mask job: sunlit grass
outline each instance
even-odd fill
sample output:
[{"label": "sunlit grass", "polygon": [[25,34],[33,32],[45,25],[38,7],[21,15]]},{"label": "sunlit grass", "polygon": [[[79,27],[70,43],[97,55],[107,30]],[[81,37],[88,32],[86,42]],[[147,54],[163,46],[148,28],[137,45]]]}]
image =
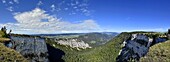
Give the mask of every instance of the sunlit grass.
[{"label": "sunlit grass", "polygon": [[160,43],[155,45],[151,47],[147,55],[143,58],[141,58],[141,62],[170,62],[170,40],[167,41],[162,43]]},{"label": "sunlit grass", "polygon": [[3,43],[7,41],[11,41],[10,40],[9,38],[0,38],[0,42]]},{"label": "sunlit grass", "polygon": [[28,62],[23,56],[14,50],[6,47],[3,43],[11,40],[8,38],[6,38],[7,34],[3,33],[5,32],[0,31],[0,62]]},{"label": "sunlit grass", "polygon": [[8,48],[1,43],[0,44],[0,62],[28,62],[23,56],[14,50],[9,48]]}]

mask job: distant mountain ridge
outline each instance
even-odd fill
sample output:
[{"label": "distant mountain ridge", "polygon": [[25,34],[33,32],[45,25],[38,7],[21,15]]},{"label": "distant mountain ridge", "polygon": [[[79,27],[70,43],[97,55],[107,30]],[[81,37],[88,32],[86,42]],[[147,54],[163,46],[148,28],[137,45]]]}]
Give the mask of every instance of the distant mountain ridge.
[{"label": "distant mountain ridge", "polygon": [[88,45],[95,47],[93,46],[98,46],[106,43],[117,35],[118,35],[118,33],[110,32],[100,32],[102,33],[96,32],[92,32],[94,33],[89,33],[82,35],[81,34],[78,38],[77,36],[77,39],[84,41],[84,42],[90,44]]},{"label": "distant mountain ridge", "polygon": [[77,35],[86,34],[84,33],[63,33],[61,34],[32,34],[30,35],[42,36],[55,36],[68,35]]},{"label": "distant mountain ridge", "polygon": [[[27,34],[29,35],[42,36],[54,36],[67,35],[79,35],[88,34],[86,33],[61,33],[59,34]],[[117,34],[119,33],[116,32],[88,32],[91,33],[98,33],[109,34],[107,35],[112,34],[114,34],[112,33]]]}]

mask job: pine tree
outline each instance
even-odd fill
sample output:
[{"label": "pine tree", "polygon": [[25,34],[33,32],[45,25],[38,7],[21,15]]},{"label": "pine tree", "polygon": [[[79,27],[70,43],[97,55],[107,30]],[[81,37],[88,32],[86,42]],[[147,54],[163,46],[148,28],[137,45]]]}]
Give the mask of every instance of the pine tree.
[{"label": "pine tree", "polygon": [[5,26],[1,28],[1,32],[3,32],[3,33],[2,37],[6,37],[4,38],[8,37],[8,34],[5,32],[7,31],[6,26]]},{"label": "pine tree", "polygon": [[1,31],[3,31],[3,27],[2,26]]}]

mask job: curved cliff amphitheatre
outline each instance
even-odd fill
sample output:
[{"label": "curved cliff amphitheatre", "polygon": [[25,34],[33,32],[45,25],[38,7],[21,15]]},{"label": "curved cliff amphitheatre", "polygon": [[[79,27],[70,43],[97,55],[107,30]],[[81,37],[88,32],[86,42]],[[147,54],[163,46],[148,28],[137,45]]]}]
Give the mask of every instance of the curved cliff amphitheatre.
[{"label": "curved cliff amphitheatre", "polygon": [[[49,62],[47,61],[53,62],[57,61],[62,62],[75,62],[75,61],[79,62],[83,61],[88,62],[86,61],[93,62],[95,61],[100,62],[108,62],[112,61],[116,62],[143,61],[146,59],[145,61],[155,61],[153,60],[149,60],[149,56],[147,59],[148,54],[150,54],[150,47],[154,48],[153,47],[158,44],[164,42],[168,40],[168,33],[148,32],[124,32],[119,34],[113,33],[108,34],[101,32],[103,33],[81,33],[79,36],[78,32],[75,37],[71,37],[74,35],[69,33],[66,35],[58,34],[60,35],[56,34],[52,36],[48,35],[37,35],[29,35],[11,34],[8,36],[6,36],[10,38],[7,38],[1,37],[1,43],[2,43],[7,46],[4,48],[12,49],[16,51],[16,52],[24,57],[24,60],[31,61],[38,61]],[[108,41],[103,41],[104,39],[108,39]],[[91,41],[95,41],[94,43],[91,44]],[[112,38],[111,40],[109,36],[113,37]],[[94,39],[90,36],[92,35],[94,38]],[[97,35],[95,38],[94,35]],[[95,42],[97,43],[95,44],[94,44]],[[100,35],[99,37],[97,36]],[[10,45],[11,43],[11,47]]]},{"label": "curved cliff amphitheatre", "polygon": [[170,23],[169,25],[170,3],[169,5],[170,0],[0,0],[0,58],[0,62],[170,62]]}]

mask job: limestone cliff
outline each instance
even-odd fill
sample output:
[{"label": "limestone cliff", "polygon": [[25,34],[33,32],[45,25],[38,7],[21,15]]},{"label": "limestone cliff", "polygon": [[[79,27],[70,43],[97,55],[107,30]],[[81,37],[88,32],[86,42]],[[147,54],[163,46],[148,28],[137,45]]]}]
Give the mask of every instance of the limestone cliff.
[{"label": "limestone cliff", "polygon": [[[64,38],[60,39],[62,38],[58,39],[47,39],[50,40],[53,42],[55,42],[60,45],[64,45],[67,46],[78,49],[79,51],[79,48],[85,49],[88,48],[92,48],[89,46],[90,45],[81,40],[79,40],[75,38],[71,38],[67,39],[68,38],[62,39]],[[56,46],[54,45],[53,45],[54,47]]]},{"label": "limestone cliff", "polygon": [[124,41],[122,45],[123,49],[122,47],[122,51],[121,49],[119,55],[117,58],[117,62],[123,62],[121,61],[125,62],[134,60],[135,61],[139,61],[140,58],[146,55],[149,50],[150,46],[152,46],[152,45],[157,43],[166,41],[167,39],[166,38],[162,38],[160,37],[154,38],[150,37],[145,34],[131,34],[131,37],[127,40]]},{"label": "limestone cliff", "polygon": [[33,37],[19,36],[11,36],[11,41],[13,45],[13,48],[17,51],[22,55],[27,58],[32,62],[38,62],[36,61],[43,62],[48,62],[48,52],[46,44],[44,39],[43,38]]}]

